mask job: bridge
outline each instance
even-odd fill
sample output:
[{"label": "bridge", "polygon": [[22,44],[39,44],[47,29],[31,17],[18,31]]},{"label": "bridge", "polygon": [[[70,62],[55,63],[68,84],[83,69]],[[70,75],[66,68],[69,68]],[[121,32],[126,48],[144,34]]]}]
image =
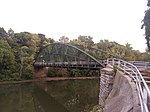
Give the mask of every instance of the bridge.
[{"label": "bridge", "polygon": [[59,43],[54,43],[44,47],[41,51],[39,51],[37,56],[35,59],[34,67],[37,72],[41,69],[48,67],[67,68],[89,69],[92,70],[99,70],[103,68],[106,68],[106,66],[111,65],[112,67],[116,67],[117,69],[121,71],[126,75],[130,77],[136,86],[138,97],[140,103],[141,111],[144,112],[149,112],[150,110],[150,80],[150,76],[148,75],[143,75],[141,72],[140,68],[149,68],[150,64],[149,62],[129,62],[125,61],[114,55],[108,53],[100,49],[96,48],[88,47],[90,48],[86,49],[82,46],[78,45],[65,44]]}]

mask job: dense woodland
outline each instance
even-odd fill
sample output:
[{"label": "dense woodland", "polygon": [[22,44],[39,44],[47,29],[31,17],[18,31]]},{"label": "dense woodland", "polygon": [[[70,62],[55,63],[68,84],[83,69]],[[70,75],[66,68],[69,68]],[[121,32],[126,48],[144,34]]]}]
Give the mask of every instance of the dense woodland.
[{"label": "dense woodland", "polygon": [[[25,32],[15,33],[11,28],[7,31],[4,30],[4,28],[0,28],[0,81],[11,80],[21,80],[32,79],[33,69],[33,62],[38,52],[39,51],[45,46],[51,43],[57,42],[54,39],[45,37],[45,35],[43,34],[35,34],[27,32]],[[132,60],[137,61],[135,60],[149,61],[150,59],[150,55],[148,51],[141,53],[141,52],[137,50],[133,50],[133,49],[129,43],[122,45],[116,42],[107,40],[101,40],[97,43],[93,43],[93,37],[89,36],[80,36],[76,39],[71,40],[70,41],[68,37],[64,36],[60,37],[59,42],[66,43],[76,44],[84,46],[86,42],[86,46],[93,46],[93,47],[102,49],[108,52],[108,53],[116,55],[128,61]],[[55,68],[51,68],[51,73],[48,74],[48,76],[67,76],[68,73],[60,71],[57,68],[57,74]],[[90,75],[89,71],[84,72],[86,71],[79,72],[79,70],[74,69],[69,71],[70,76],[82,76],[83,74],[84,73]]]}]

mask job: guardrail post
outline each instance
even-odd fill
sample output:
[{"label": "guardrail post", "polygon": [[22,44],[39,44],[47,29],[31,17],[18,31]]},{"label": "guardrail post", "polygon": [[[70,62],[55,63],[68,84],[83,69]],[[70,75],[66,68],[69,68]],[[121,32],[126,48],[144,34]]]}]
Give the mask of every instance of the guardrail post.
[{"label": "guardrail post", "polygon": [[133,66],[131,66],[131,69],[133,69]]},{"label": "guardrail post", "polygon": [[147,69],[147,63],[145,61],[145,69]]},{"label": "guardrail post", "polygon": [[143,88],[143,97],[144,107],[146,112],[149,112],[147,105],[148,101],[147,103],[147,99],[148,97],[147,92],[145,88]]},{"label": "guardrail post", "polygon": [[126,70],[125,71],[126,63],[124,61],[124,74]]},{"label": "guardrail post", "polygon": [[147,92],[145,88],[143,86],[143,99],[144,103],[148,104],[147,103]]},{"label": "guardrail post", "polygon": [[112,64],[114,67],[115,63],[114,58],[112,58]]},{"label": "guardrail post", "polygon": [[118,60],[118,67],[120,67],[120,60]]},{"label": "guardrail post", "polygon": [[109,63],[109,59],[107,59],[107,66]]}]

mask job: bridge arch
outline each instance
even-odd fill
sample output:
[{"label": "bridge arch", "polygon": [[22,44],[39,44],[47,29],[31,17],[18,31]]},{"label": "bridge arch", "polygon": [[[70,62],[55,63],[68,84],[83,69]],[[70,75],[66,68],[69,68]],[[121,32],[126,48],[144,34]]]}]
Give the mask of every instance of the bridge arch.
[{"label": "bridge arch", "polygon": [[[105,67],[105,64],[95,57],[88,53],[82,49],[74,45],[69,44],[57,43],[54,43],[50,44],[46,46],[40,51],[39,52],[36,58],[35,59],[35,66],[38,62],[42,62],[43,59],[45,63],[49,63],[49,62],[53,63],[58,62],[76,62],[85,61],[89,63],[94,62],[98,64],[102,67]],[[101,52],[103,52],[102,50]]]}]

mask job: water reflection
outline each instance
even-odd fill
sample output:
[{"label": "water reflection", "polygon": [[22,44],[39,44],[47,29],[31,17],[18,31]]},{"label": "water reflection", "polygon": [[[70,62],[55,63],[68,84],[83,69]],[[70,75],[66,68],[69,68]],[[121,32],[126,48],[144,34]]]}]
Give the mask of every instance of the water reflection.
[{"label": "water reflection", "polygon": [[[38,100],[33,102],[35,103],[35,107],[39,107],[37,108],[36,109],[36,110],[40,110],[38,108],[41,107],[43,108],[44,112],[51,112],[49,111],[54,112],[68,112],[68,110],[54,98],[49,94],[42,89],[38,87],[34,87],[34,92],[33,93],[34,99]],[[40,103],[37,105],[36,102]]]},{"label": "water reflection", "polygon": [[21,84],[7,85],[0,85],[0,112],[89,112],[92,108],[94,105],[98,104],[99,82],[99,80],[77,80],[57,81],[46,82],[30,83]]}]

